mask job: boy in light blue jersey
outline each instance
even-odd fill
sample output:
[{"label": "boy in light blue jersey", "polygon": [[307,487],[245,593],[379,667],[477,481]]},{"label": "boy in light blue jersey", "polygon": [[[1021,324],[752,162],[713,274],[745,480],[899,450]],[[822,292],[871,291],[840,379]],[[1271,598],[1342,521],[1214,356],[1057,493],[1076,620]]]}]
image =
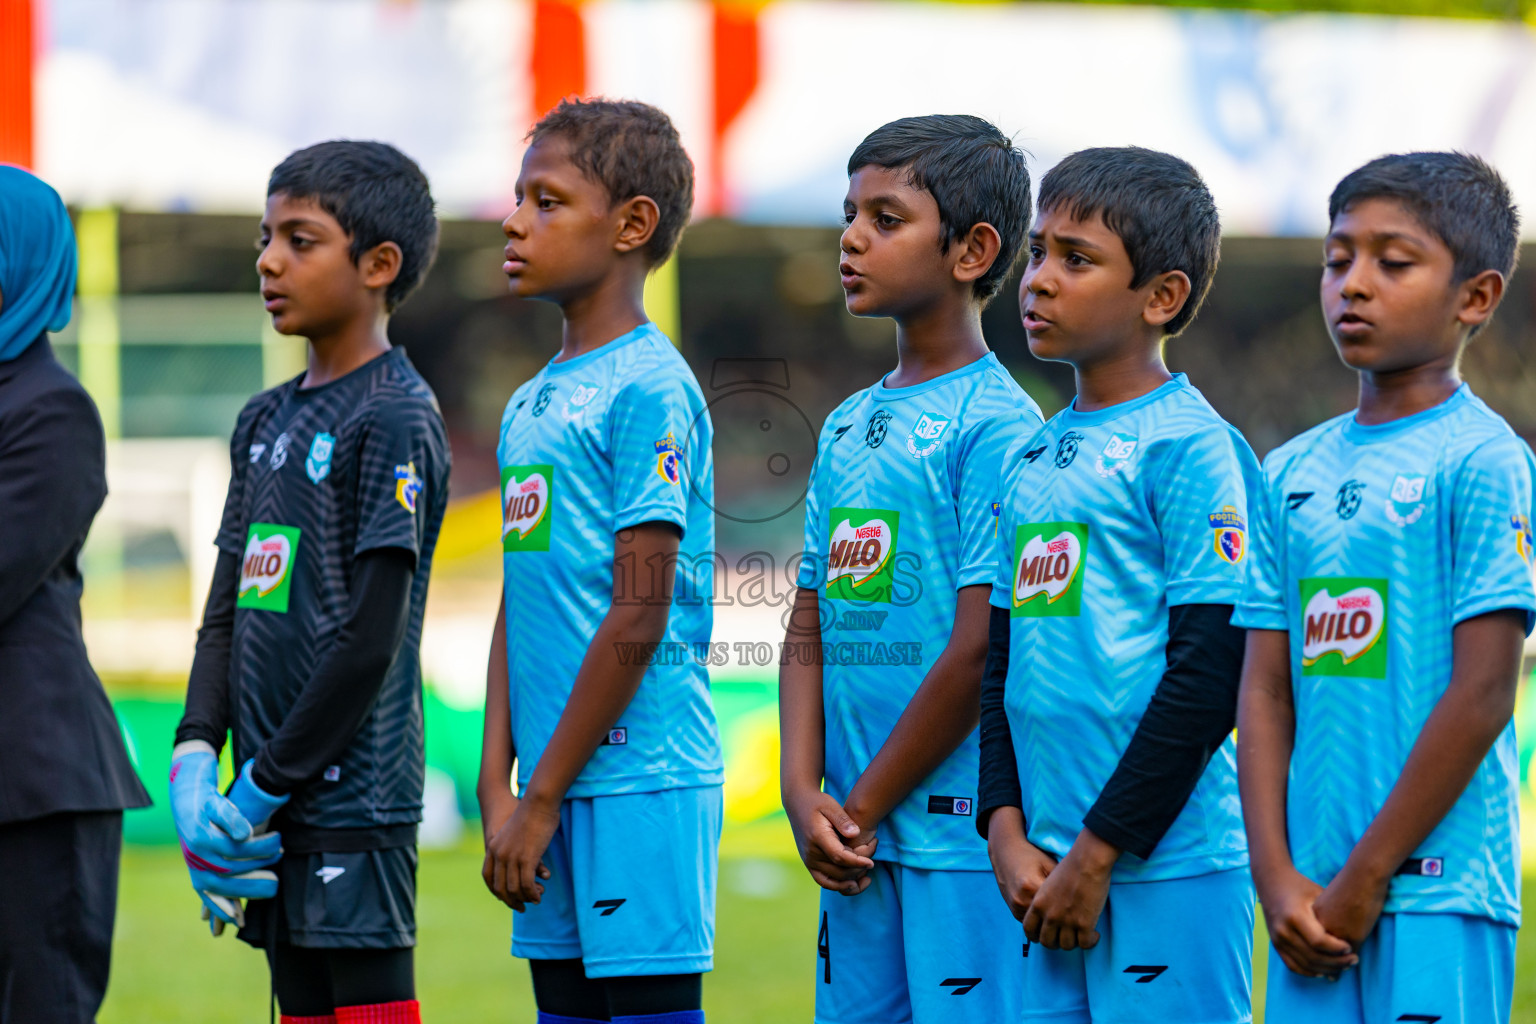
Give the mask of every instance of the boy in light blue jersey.
[{"label": "boy in light blue jersey", "polygon": [[[638,1024],[702,1024],[701,973],[711,969],[723,768],[703,657],[710,638],[713,541],[711,425],[697,381],[671,342],[646,318],[641,299],[645,275],[671,253],[691,211],[692,167],[666,114],[638,102],[564,101],[533,129],[517,185],[518,209],[505,221],[507,272],[516,294],[558,302],[565,317],[561,353],[511,397],[502,421],[498,454],[501,476],[505,592],[490,663],[480,797],[487,844],[484,881],[517,912],[512,953],[530,959],[540,1024],[612,1020]],[[519,799],[508,785],[515,758]]]},{"label": "boy in light blue jersey", "polygon": [[1072,404],[1009,451],[1004,462],[992,635],[982,706],[982,826],[1004,897],[1023,921],[1026,939],[1024,1020],[1062,1022],[1238,1022],[1250,1020],[1252,897],[1230,739],[1240,663],[1240,634],[1227,624],[1241,587],[1249,486],[1257,480],[1258,464],[1244,440],[1186,380],[1164,368],[1161,347],[1194,317],[1216,267],[1220,233],[1214,202],[1192,166],[1166,154],[1133,148],[1088,150],[1071,155],[1046,174],[1019,295],[1033,354],[1073,364],[1079,388]]},{"label": "boy in light blue jersey", "polygon": [[1014,1020],[1021,1004],[1018,926],[994,897],[984,846],[974,834],[979,679],[985,655],[988,585],[992,576],[998,468],[1003,450],[1041,422],[1038,409],[987,349],[979,315],[1009,274],[1029,226],[1030,184],[1023,156],[993,125],[972,116],[930,116],[893,121],[866,137],[849,161],[841,271],[848,309],[857,316],[892,316],[898,327],[898,366],[881,381],[844,401],[825,421],[806,499],[805,552],[781,670],[784,800],[806,867],[821,886],[815,1019],[823,1024],[889,1024]]},{"label": "boy in light blue jersey", "polygon": [[1517,752],[1512,717],[1522,645],[1536,610],[1531,576],[1534,457],[1525,443],[1461,382],[1456,365],[1467,340],[1493,315],[1515,261],[1518,227],[1508,188],[1496,172],[1475,157],[1448,152],[1381,157],[1351,173],[1333,191],[1320,295],[1330,333],[1344,363],[1360,373],[1360,406],[1299,436],[1267,456],[1245,593],[1233,622],[1250,630],[1240,710],[1240,770],[1253,870],[1277,959],[1269,968],[1267,1020],[1316,1024],[1412,1021],[1488,1022],[1509,1020],[1520,900]]}]

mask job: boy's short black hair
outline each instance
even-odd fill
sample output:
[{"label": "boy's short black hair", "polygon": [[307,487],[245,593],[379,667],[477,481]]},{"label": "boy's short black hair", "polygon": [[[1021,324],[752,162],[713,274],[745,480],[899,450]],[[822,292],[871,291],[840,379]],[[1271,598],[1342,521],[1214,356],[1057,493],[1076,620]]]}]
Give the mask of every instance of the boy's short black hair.
[{"label": "boy's short black hair", "polygon": [[421,282],[436,257],[439,229],[428,179],[415,162],[390,144],[373,141],[338,140],[320,143],[291,153],[273,170],[268,183],[267,196],[282,193],[296,199],[311,199],[334,218],[351,238],[350,254],[355,263],[367,250],[386,242],[395,242],[403,252],[399,274],[385,291],[385,309],[392,312]]},{"label": "boy's short black hair", "polygon": [[1001,236],[1001,249],[989,270],[973,283],[973,293],[984,305],[995,296],[1011,272],[1028,234],[1031,211],[1031,182],[1022,151],[992,123],[973,115],[929,115],[904,118],[886,124],[869,134],[852,153],[846,169],[849,176],[866,166],[905,170],[910,187],[926,190],[934,197],[940,213],[942,251],[981,222],[991,224]]},{"label": "boy's short black hair", "polygon": [[1194,319],[1208,291],[1218,264],[1220,251],[1220,223],[1215,201],[1194,166],[1176,156],[1140,147],[1106,147],[1081,150],[1066,157],[1042,178],[1040,194],[1041,213],[1064,209],[1074,220],[1086,220],[1096,215],[1121,239],[1132,265],[1131,289],[1139,289],[1158,274],[1181,270],[1191,281],[1191,294],[1178,314],[1163,326],[1165,336],[1176,336]]},{"label": "boy's short black hair", "polygon": [[571,160],[587,177],[606,188],[614,204],[645,195],[657,204],[661,217],[644,253],[649,266],[659,266],[670,256],[690,218],[693,205],[694,167],[668,114],[653,106],[640,101],[566,98],[535,124],[526,137],[531,146],[553,136],[568,141]]},{"label": "boy's short black hair", "polygon": [[1518,252],[1519,218],[1508,185],[1498,172],[1477,156],[1455,152],[1414,152],[1378,157],[1348,174],[1336,185],[1329,199],[1329,224],[1358,201],[1377,198],[1395,200],[1448,247],[1454,257],[1454,280],[1457,284],[1491,268],[1508,278],[1515,266]]}]

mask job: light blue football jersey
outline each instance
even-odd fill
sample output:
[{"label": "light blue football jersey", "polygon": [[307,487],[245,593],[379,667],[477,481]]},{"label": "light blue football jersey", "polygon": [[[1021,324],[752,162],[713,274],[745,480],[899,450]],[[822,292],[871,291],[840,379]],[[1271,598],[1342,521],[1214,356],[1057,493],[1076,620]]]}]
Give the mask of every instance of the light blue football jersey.
[{"label": "light blue football jersey", "polygon": [[[825,420],[807,494],[804,551],[798,585],[818,590],[822,619],[826,791],[841,802],[875,756],[950,638],[960,587],[989,584],[995,574],[995,515],[1002,455],[1014,440],[1033,431],[1042,420],[1037,407],[992,354],[919,385],[891,389],[879,383],[848,398]],[[989,870],[989,858],[973,824],[980,757],[975,731],[880,824],[877,857],[917,868]]]},{"label": "light blue football jersey", "polygon": [[628,650],[618,655],[650,661],[636,695],[566,795],[574,797],[643,792],[723,782],[723,765],[705,665],[711,630],[714,537],[712,427],[700,388],[688,365],[661,331],[648,322],[610,343],[568,361],[552,361],[514,393],[503,415],[498,449],[502,494],[502,529],[511,720],[520,786],[526,785],[565,708],[581,662],[613,599],[615,533],[648,521],[672,522],[683,530],[671,609],[663,642],[655,652]]},{"label": "light blue football jersey", "polygon": [[[1246,542],[1247,492],[1258,483],[1258,463],[1244,439],[1180,375],[1140,398],[1087,414],[1069,407],[1009,452],[1005,462],[994,606],[1011,610],[1010,649],[1005,704],[1018,766],[1028,835],[1032,842],[1059,858],[1071,848],[1086,815],[1115,771],[1166,668],[1169,607],[1197,603],[1235,604],[1241,593]],[[1236,783],[1234,746],[1230,739],[1216,751],[1183,810],[1147,861],[1125,854],[1113,869],[1115,882],[1149,881],[1210,873],[1246,865],[1247,851]]]},{"label": "light blue football jersey", "polygon": [[[1536,614],[1532,572],[1533,456],[1502,419],[1464,386],[1433,409],[1383,425],[1361,426],[1352,413],[1327,421],[1272,452],[1265,461],[1262,498],[1255,498],[1253,548],[1244,595],[1233,622],[1246,628],[1289,631],[1296,724],[1289,785],[1288,831],[1293,860],[1300,872],[1326,886],[1385,802],[1424,724],[1451,681],[1453,625],[1474,616],[1509,607]],[[1521,919],[1517,747],[1512,722],[1503,731],[1462,796],[1390,885],[1385,911],[1476,915],[1515,925]]]}]

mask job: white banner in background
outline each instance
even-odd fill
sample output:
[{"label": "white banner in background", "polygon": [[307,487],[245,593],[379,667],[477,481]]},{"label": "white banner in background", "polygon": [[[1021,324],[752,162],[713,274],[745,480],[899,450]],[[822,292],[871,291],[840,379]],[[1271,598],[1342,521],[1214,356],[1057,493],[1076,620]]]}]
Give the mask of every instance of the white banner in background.
[{"label": "white banner in background", "polygon": [[[1326,228],[1326,197],[1342,174],[1379,154],[1412,149],[1461,149],[1483,154],[1511,180],[1523,208],[1536,212],[1536,35],[1522,25],[1399,18],[1256,14],[1143,8],[838,3],[794,0],[770,5],[763,14],[765,81],[727,142],[726,172],[741,215],[755,221],[834,222],[841,210],[847,156],[865,133],[889,119],[920,113],[963,112],[987,116],[1031,152],[1037,176],[1067,153],[1089,146],[1137,144],[1168,151],[1192,161],[1213,188],[1229,233],[1256,235],[1321,235]],[[1536,237],[1536,215],[1526,217],[1526,237]]]},{"label": "white banner in background", "polygon": [[[760,11],[762,52],[758,90],[724,139],[725,192],[733,214],[762,223],[833,224],[839,218],[847,154],[869,130],[897,116],[966,111],[990,118],[1030,151],[1037,176],[1067,152],[1091,145],[1141,144],[1189,158],[1211,184],[1231,234],[1316,236],[1325,228],[1326,196],[1340,175],[1377,154],[1419,148],[1457,148],[1483,154],[1509,178],[1524,209],[1536,211],[1536,34],[1519,24],[1331,15],[1275,15],[1130,7],[781,1]],[[497,217],[506,211],[532,104],[529,74],[531,7],[525,0],[51,0],[40,86],[39,168],[72,203],[120,203],[136,209],[256,210],[269,169],[291,149],[329,137],[379,138],[394,142],[423,162],[446,214]],[[705,0],[600,0],[583,7],[590,90],[652,101],[672,112],[702,174],[708,171],[712,141],[709,9]],[[1535,212],[1526,217],[1526,236],[1536,238]]]},{"label": "white banner in background", "polygon": [[527,124],[529,4],[489,0],[412,3],[370,0],[49,0],[39,89],[38,159],[40,172],[73,204],[115,203],[139,210],[259,211],[270,169],[293,149],[332,138],[377,139],[394,143],[424,166],[444,213],[503,217],[508,210]]}]

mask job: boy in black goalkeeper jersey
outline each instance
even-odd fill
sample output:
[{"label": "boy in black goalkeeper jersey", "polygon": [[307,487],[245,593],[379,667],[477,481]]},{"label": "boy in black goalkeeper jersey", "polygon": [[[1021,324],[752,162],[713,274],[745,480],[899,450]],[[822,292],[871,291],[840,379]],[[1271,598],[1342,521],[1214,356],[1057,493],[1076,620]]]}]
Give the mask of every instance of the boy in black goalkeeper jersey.
[{"label": "boy in black goalkeeper jersey", "polygon": [[[240,938],[267,951],[283,1021],[293,1024],[418,1024],[413,974],[416,831],[422,808],[424,757],[419,640],[432,553],[446,504],[450,460],[445,430],[433,392],[386,333],[388,316],[423,277],[435,254],[438,230],[427,180],[411,159],[382,143],[330,141],[292,154],[270,176],[258,263],[265,305],[278,332],[308,338],[308,369],[299,377],[253,398],[241,413],[231,442],[232,476],[218,541],[219,552],[170,771],[173,809],[193,882],[214,922],[240,925]],[[218,793],[216,757],[229,732],[238,776],[226,799]]]}]

